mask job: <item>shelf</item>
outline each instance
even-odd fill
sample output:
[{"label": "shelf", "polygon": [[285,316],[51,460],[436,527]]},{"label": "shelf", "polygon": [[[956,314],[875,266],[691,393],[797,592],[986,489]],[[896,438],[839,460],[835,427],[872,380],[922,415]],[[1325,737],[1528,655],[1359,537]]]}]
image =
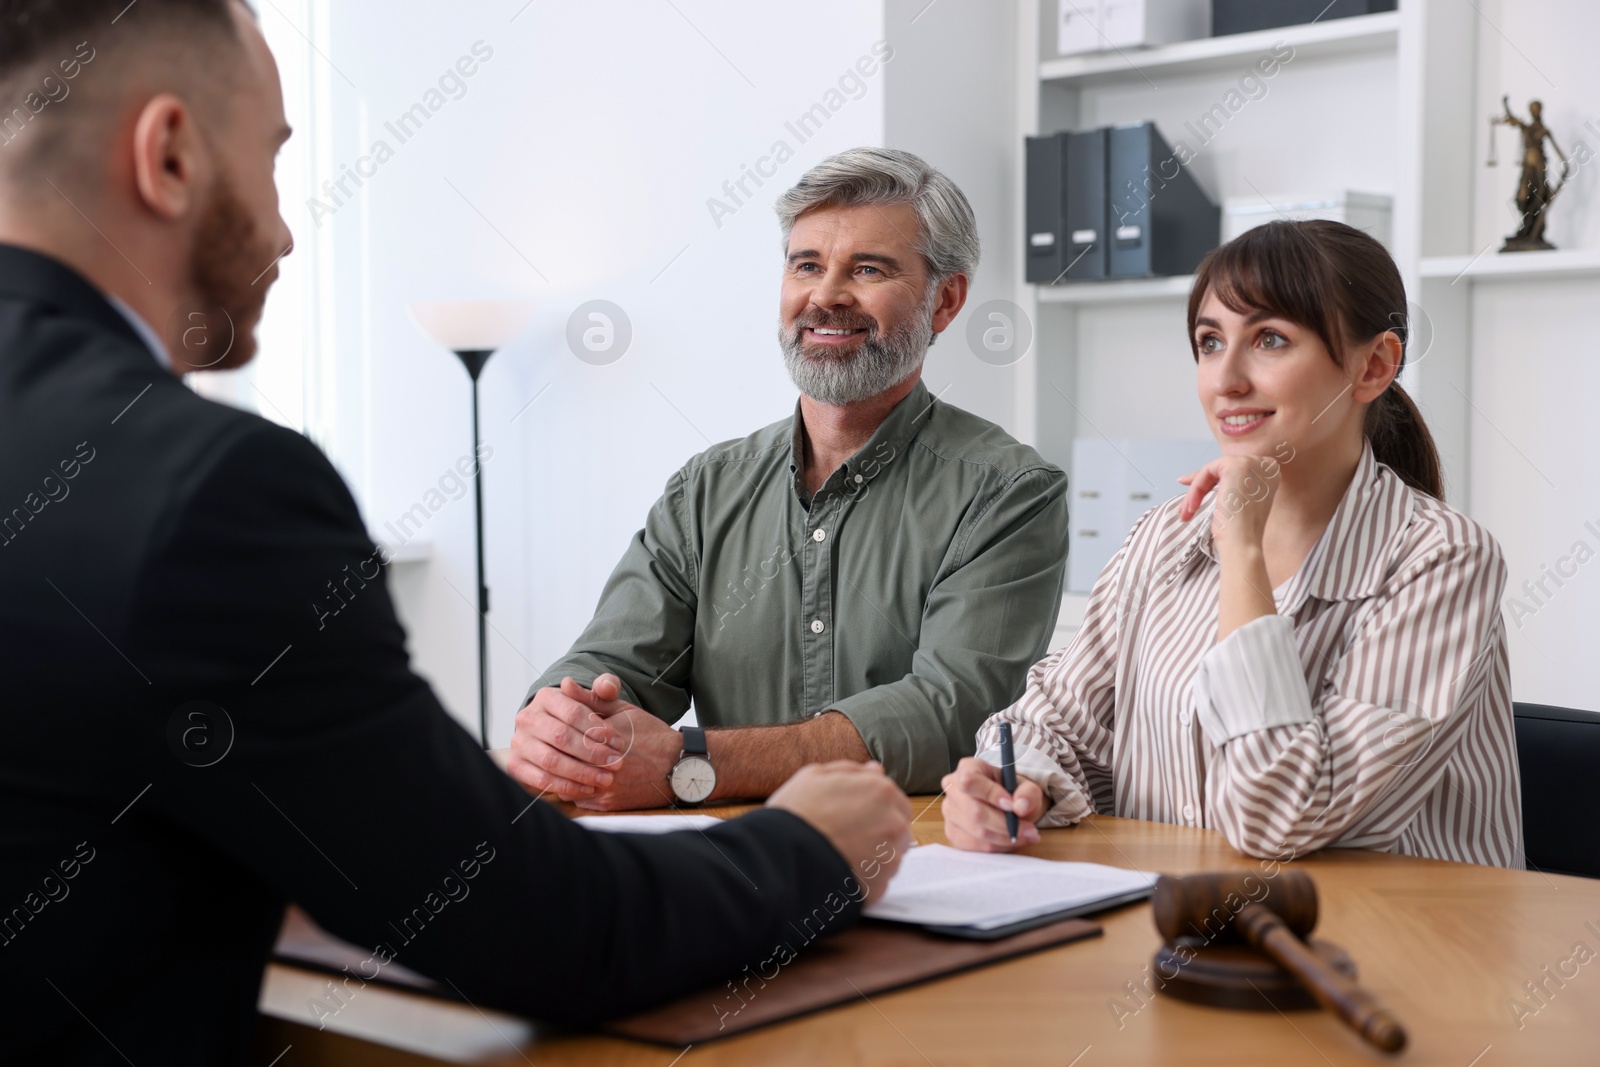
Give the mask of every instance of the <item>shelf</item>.
[{"label": "shelf", "polygon": [[1423,257],[1419,265],[1419,275],[1424,278],[1466,279],[1481,281],[1600,276],[1600,250],[1558,250],[1535,252],[1501,253],[1491,250],[1476,256]]},{"label": "shelf", "polygon": [[419,538],[415,538],[394,546],[384,539],[374,537],[374,541],[387,552],[387,563],[395,565],[421,564],[431,559],[433,547],[431,541]]},{"label": "shelf", "polygon": [[1058,284],[1035,286],[1039,301],[1047,303],[1090,304],[1113,304],[1187,299],[1194,281],[1194,275]]},{"label": "shelf", "polygon": [[1212,71],[1240,71],[1281,42],[1294,48],[1294,60],[1367,52],[1394,52],[1397,48],[1400,13],[1387,12],[1187,41],[1161,47],[1069,56],[1041,61],[1039,71],[1040,81],[1081,85],[1147,80],[1158,74],[1184,75]]}]

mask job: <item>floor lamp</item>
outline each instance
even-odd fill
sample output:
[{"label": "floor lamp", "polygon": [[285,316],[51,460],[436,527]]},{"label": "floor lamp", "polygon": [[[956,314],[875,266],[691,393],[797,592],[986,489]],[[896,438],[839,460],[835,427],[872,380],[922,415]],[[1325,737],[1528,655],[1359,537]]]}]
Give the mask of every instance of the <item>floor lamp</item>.
[{"label": "floor lamp", "polygon": [[492,354],[525,330],[534,309],[530,301],[433,301],[411,303],[410,314],[423,331],[435,341],[456,353],[470,376],[473,448],[476,561],[479,706],[480,743],[489,748],[487,646],[487,614],[489,610],[489,595],[484,564],[483,479],[479,450],[481,442],[479,407],[479,376]]}]

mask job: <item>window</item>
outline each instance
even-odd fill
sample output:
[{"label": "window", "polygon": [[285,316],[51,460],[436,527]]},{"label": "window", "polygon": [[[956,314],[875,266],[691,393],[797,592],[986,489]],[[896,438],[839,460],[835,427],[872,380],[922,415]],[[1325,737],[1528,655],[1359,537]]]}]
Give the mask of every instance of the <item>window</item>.
[{"label": "window", "polygon": [[[344,87],[341,76],[324,57],[330,49],[329,12],[326,0],[276,0],[258,8],[261,28],[279,66],[286,116],[295,133],[279,155],[276,173],[281,212],[295,239],[294,252],[279,262],[280,275],[269,296],[259,332],[259,354],[249,366],[233,371],[192,374],[188,380],[198,394],[250,411],[305,434],[329,455],[361,501],[371,480],[365,465],[370,366],[365,327],[359,345],[343,347],[352,356],[342,370],[338,362],[341,349],[335,297],[335,229],[332,219],[316,220],[307,205],[332,171],[336,128],[333,95]],[[366,226],[364,217],[339,221],[350,236],[363,236]],[[365,126],[365,104],[356,102],[358,125]],[[340,398],[341,382],[357,395]]]}]

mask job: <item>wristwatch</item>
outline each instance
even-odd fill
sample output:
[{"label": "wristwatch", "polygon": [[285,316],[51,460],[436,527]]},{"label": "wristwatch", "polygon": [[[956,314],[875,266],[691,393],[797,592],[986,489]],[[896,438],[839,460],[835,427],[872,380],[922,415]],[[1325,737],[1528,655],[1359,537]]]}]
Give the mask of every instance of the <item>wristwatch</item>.
[{"label": "wristwatch", "polygon": [[709,797],[715,788],[716,774],[709,757],[704,729],[696,726],[680,727],[684,745],[683,753],[668,775],[670,786],[679,803],[688,806],[698,805]]}]

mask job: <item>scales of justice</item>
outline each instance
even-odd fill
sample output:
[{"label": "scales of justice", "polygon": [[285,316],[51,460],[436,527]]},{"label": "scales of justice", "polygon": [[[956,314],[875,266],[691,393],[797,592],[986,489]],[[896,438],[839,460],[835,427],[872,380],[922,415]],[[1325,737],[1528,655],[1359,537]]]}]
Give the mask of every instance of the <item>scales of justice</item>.
[{"label": "scales of justice", "polygon": [[[1523,220],[1516,233],[1506,238],[1500,252],[1551,250],[1556,248],[1544,238],[1547,209],[1566,183],[1570,173],[1569,161],[1542,120],[1542,104],[1537,99],[1529,102],[1529,120],[1518,119],[1511,111],[1508,96],[1502,96],[1503,114],[1490,116],[1489,153],[1486,166],[1497,166],[1495,127],[1501,125],[1516,127],[1522,138],[1521,171],[1514,201]],[[1544,147],[1546,140],[1561,162],[1561,177],[1553,186],[1549,179],[1549,163]]]}]

